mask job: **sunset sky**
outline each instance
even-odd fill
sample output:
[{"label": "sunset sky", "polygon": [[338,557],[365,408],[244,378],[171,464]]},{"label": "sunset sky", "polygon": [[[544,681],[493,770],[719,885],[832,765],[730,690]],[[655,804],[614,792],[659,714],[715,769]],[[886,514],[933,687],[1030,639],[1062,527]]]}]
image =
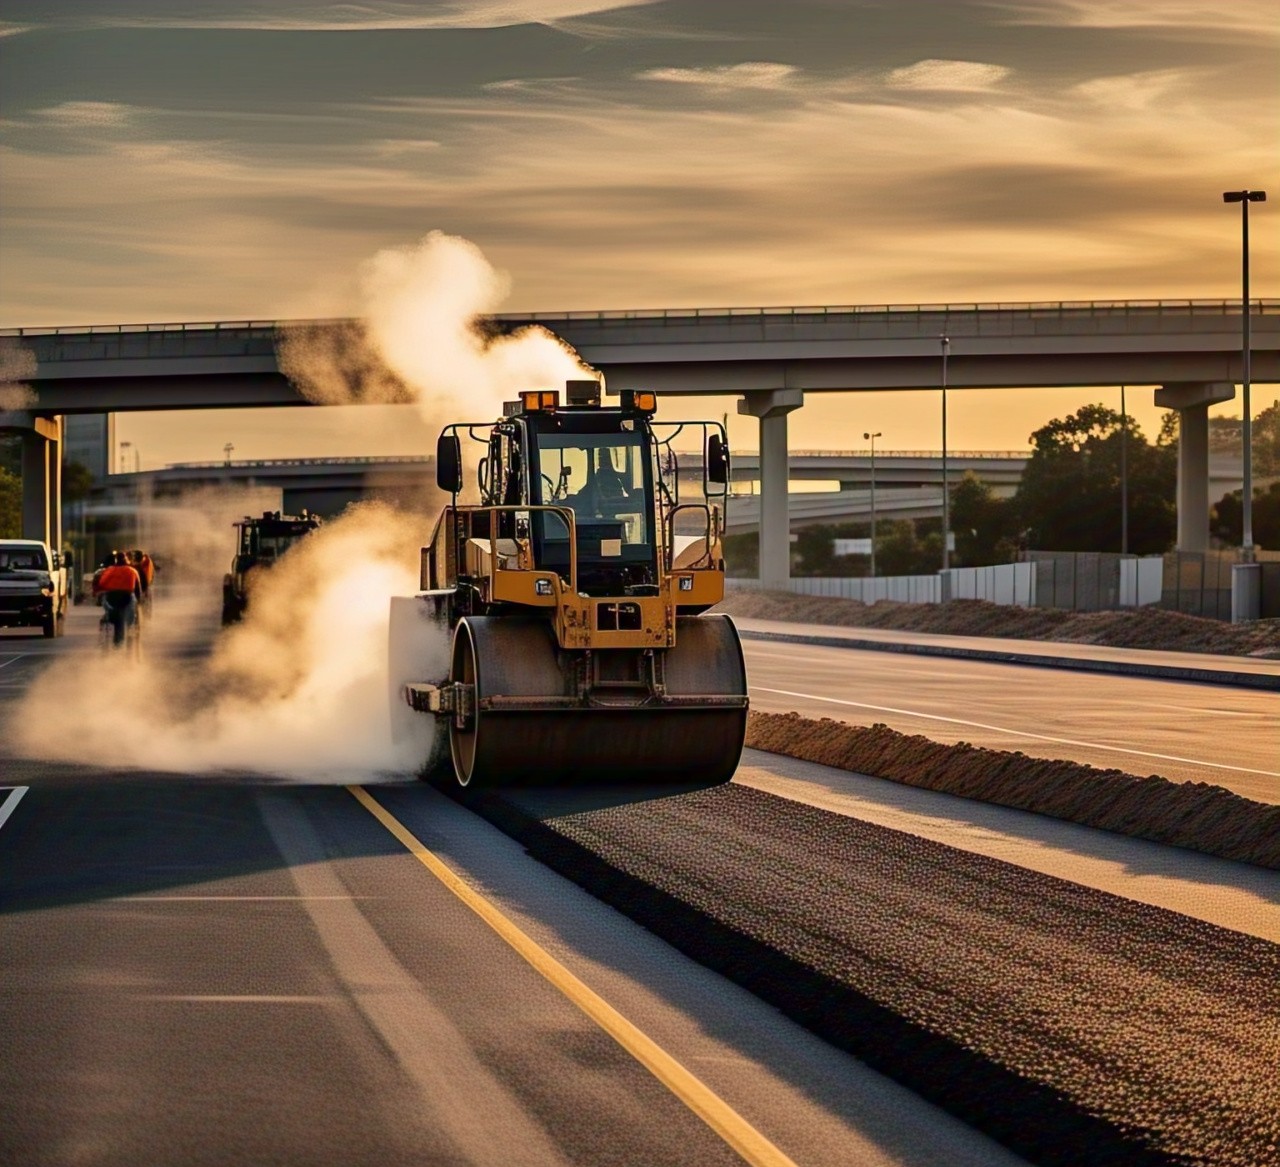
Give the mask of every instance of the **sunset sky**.
[{"label": "sunset sky", "polygon": [[[0,323],[5,326],[297,317],[352,312],[359,264],[381,248],[411,244],[434,228],[472,240],[511,281],[510,310],[1238,297],[1240,214],[1220,201],[1225,188],[1268,188],[1272,201],[1251,213],[1253,295],[1280,295],[1280,13],[1273,0],[787,0],[473,0],[429,3],[203,0],[2,0],[0,13]],[[228,440],[240,455],[416,452],[427,437],[396,421],[299,411],[173,418],[133,416],[119,423],[147,464],[219,456]],[[884,431],[883,448],[936,448],[936,406],[918,394],[827,397],[792,417],[792,447],[860,446],[864,429]],[[1020,448],[1035,425],[1104,395],[1097,392],[955,394],[954,448]],[[1131,405],[1149,434],[1158,423],[1149,388],[1132,390]],[[734,420],[734,445],[751,445],[754,425]],[[1277,399],[1274,386],[1257,387],[1255,411]]]}]

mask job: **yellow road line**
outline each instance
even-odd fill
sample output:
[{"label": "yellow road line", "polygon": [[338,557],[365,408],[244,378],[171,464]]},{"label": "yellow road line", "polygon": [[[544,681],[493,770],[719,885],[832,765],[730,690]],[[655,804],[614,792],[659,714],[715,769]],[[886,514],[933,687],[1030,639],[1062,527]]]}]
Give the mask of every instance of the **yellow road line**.
[{"label": "yellow road line", "polygon": [[360,786],[347,786],[348,791],[433,874],[547,980],[613,1038],[753,1167],[795,1167],[795,1163],[685,1068],[640,1031],[463,880]]}]

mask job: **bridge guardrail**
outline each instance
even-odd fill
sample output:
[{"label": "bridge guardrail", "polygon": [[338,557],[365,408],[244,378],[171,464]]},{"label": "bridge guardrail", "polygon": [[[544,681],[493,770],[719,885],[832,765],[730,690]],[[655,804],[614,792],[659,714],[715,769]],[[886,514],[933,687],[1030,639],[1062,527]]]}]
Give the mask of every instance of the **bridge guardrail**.
[{"label": "bridge guardrail", "polygon": [[[1059,302],[979,302],[958,304],[791,306],[593,310],[498,314],[493,318],[500,323],[521,324],[557,321],[613,323],[623,322],[684,323],[694,320],[791,317],[804,319],[839,317],[973,317],[1007,315],[1034,317],[1110,317],[1136,315],[1239,315],[1240,299],[1185,299],[1063,301]],[[256,333],[273,336],[280,327],[350,323],[350,318],[324,318],[316,319],[167,322],[58,326],[0,327],[0,337],[101,337],[151,333]],[[1250,299],[1251,315],[1280,315],[1280,298],[1256,297]]]}]

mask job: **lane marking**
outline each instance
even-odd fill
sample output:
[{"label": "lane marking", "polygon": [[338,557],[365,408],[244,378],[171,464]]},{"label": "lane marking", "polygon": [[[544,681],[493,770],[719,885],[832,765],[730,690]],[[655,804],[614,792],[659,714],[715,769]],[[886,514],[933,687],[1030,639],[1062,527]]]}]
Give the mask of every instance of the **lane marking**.
[{"label": "lane marking", "polygon": [[752,685],[752,690],[797,698],[902,715],[983,729],[1036,740],[1127,754],[1243,773],[1280,778],[1280,773],[1182,757],[1112,745],[1046,735],[978,722],[903,709]]},{"label": "lane marking", "polygon": [[3,803],[0,803],[0,828],[5,823],[30,787],[23,786],[11,788]]},{"label": "lane marking", "polygon": [[6,668],[10,665],[14,664],[31,654],[19,654],[14,656],[10,659],[0,664],[0,669]]},{"label": "lane marking", "polygon": [[474,912],[540,974],[624,1048],[752,1167],[795,1167],[795,1163],[705,1085],[555,959],[435,855],[361,786],[352,785],[346,788],[394,837],[461,901]]}]

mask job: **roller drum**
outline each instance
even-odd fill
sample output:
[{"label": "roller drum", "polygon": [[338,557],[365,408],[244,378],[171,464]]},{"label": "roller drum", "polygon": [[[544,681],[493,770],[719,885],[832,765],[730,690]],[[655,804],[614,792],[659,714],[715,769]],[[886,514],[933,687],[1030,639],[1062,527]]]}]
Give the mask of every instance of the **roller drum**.
[{"label": "roller drum", "polygon": [[454,633],[449,679],[474,686],[474,708],[462,727],[450,722],[450,747],[458,781],[465,786],[493,786],[538,783],[716,783],[731,779],[740,758],[746,727],[746,671],[737,632],[728,617],[717,615],[678,618],[675,647],[659,654],[666,701],[645,691],[597,688],[584,701],[579,690],[581,656],[560,652],[547,621],[472,616],[459,622]]}]

